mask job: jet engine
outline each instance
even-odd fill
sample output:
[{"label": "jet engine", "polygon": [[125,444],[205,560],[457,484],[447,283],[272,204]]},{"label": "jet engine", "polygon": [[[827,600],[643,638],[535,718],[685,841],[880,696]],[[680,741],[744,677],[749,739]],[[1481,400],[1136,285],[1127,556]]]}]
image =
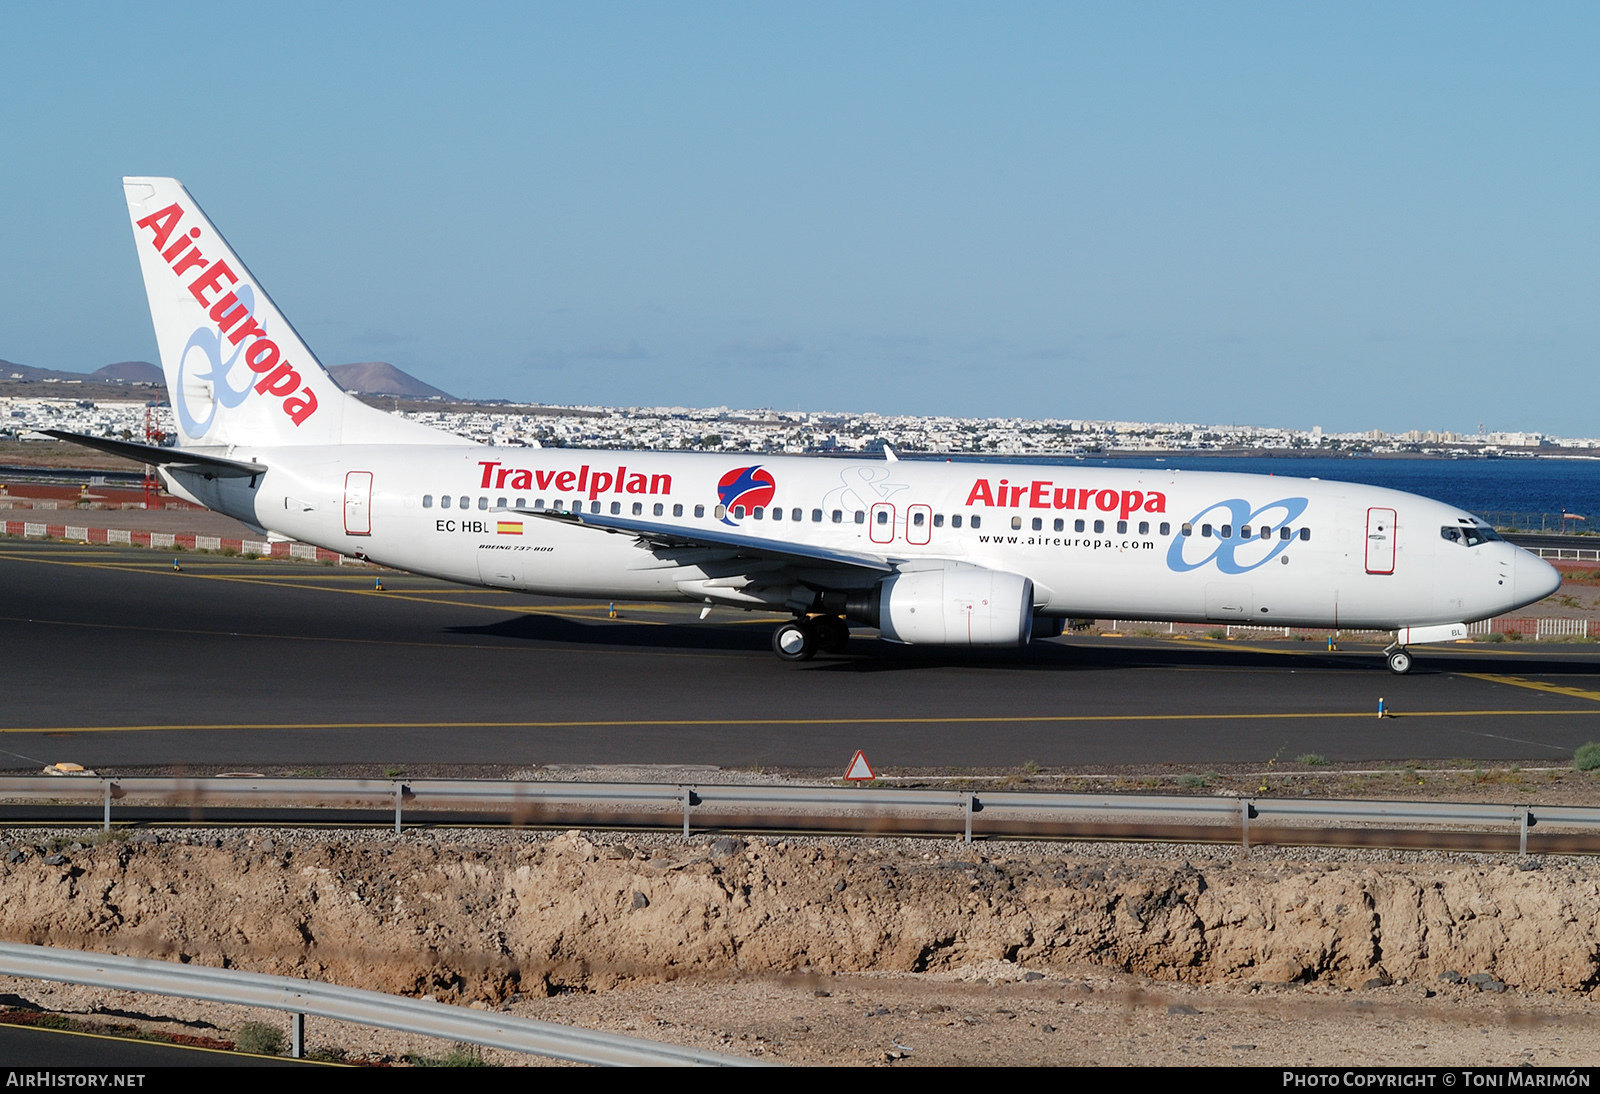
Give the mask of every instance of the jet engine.
[{"label": "jet engine", "polygon": [[868,591],[850,596],[845,615],[878,629],[883,639],[908,644],[974,646],[1023,646],[1031,640],[1033,620],[1033,582],[1022,575],[958,563],[939,568],[906,570],[885,578]]}]

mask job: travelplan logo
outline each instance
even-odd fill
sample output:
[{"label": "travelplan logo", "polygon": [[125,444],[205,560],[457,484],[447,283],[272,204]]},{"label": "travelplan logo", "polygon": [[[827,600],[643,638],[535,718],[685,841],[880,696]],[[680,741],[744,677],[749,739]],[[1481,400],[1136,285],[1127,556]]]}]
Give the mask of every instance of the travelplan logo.
[{"label": "travelplan logo", "polygon": [[[204,231],[198,226],[179,231],[185,212],[176,202],[137,221],[137,227],[151,231],[150,243],[181,279],[191,270],[197,271],[187,280],[187,289],[218,329],[205,325],[196,328],[185,347],[179,369],[178,412],[183,429],[190,437],[204,436],[214,422],[217,405],[232,408],[242,404],[252,391],[282,400],[281,408],[297,427],[317,411],[317,395],[288,361],[281,358],[281,349],[255,318],[255,295],[252,286],[242,283],[226,261],[206,259],[198,242]],[[193,377],[213,383],[213,401],[203,422],[188,407],[190,392],[182,381],[190,353],[201,352],[210,369]],[[227,377],[241,356],[255,379],[246,374],[243,387],[235,387]],[[234,350],[224,362],[224,335]]]},{"label": "travelplan logo", "polygon": [[769,472],[757,465],[732,470],[724,475],[718,483],[717,492],[720,503],[725,507],[725,514],[722,518],[723,523],[736,526],[732,518],[734,506],[742,506],[747,511],[770,505],[775,493],[775,480]]},{"label": "travelplan logo", "polygon": [[1193,571],[1213,562],[1221,573],[1236,575],[1249,572],[1271,561],[1288,549],[1292,540],[1281,538],[1281,529],[1296,520],[1306,510],[1308,498],[1296,497],[1277,500],[1255,508],[1244,499],[1231,499],[1215,503],[1200,511],[1188,522],[1193,534],[1174,536],[1166,559],[1169,569],[1178,572]]}]

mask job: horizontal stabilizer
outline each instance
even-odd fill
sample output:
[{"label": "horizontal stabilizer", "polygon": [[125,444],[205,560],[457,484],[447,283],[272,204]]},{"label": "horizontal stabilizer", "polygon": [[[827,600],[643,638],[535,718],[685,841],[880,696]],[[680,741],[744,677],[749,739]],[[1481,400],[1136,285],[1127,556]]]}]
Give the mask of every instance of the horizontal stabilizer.
[{"label": "horizontal stabilizer", "polygon": [[264,474],[268,468],[263,464],[238,461],[178,448],[154,446],[109,438],[84,435],[58,430],[39,430],[46,435],[133,461],[193,471],[214,477],[233,478],[252,478]]}]

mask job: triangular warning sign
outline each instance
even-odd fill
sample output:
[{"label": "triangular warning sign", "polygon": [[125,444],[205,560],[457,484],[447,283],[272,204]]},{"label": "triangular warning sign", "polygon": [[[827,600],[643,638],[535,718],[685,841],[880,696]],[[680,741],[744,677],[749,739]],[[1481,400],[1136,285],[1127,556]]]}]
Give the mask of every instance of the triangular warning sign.
[{"label": "triangular warning sign", "polygon": [[862,751],[858,749],[851,760],[843,779],[849,781],[866,781],[876,779],[875,775]]}]

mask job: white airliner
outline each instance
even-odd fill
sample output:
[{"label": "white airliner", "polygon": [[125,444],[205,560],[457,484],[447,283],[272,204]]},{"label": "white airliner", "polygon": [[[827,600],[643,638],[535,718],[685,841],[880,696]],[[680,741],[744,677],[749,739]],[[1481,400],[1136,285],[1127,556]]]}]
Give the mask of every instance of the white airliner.
[{"label": "white airliner", "polygon": [[1540,600],[1561,584],[1555,568],[1501,539],[1480,519],[1449,505],[1397,491],[1337,482],[1239,474],[1005,464],[860,459],[487,447],[377,410],[341,391],[177,179],[128,177],[123,182],[179,438],[177,448],[153,447],[62,433],[54,435],[156,465],[172,492],[272,534],[448,580],[556,596],[685,602],[783,613],[772,648],[789,661],[843,649],[853,620],[898,643],[941,646],[1015,646],[1058,634],[1072,617],[1394,630],[1387,665],[1398,674],[1411,669],[1408,646],[1464,639],[1467,624]]}]

